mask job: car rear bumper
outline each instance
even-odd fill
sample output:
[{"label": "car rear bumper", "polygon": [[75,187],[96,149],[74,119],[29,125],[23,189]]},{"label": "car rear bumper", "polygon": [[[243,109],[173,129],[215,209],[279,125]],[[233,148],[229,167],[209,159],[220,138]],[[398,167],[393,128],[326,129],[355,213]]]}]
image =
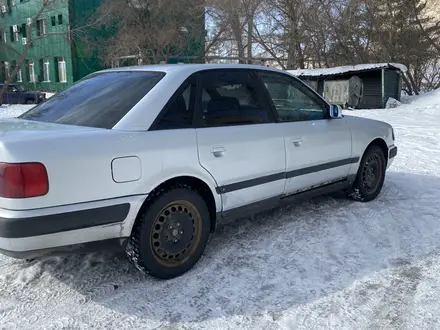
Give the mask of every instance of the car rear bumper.
[{"label": "car rear bumper", "polygon": [[99,247],[103,242],[106,246],[109,241],[121,246],[120,239],[130,236],[132,226],[139,210],[146,196],[133,196],[123,198],[50,208],[34,210],[15,211],[0,209],[0,253],[17,258],[28,258],[48,254],[71,252],[79,250],[88,249],[92,246]]}]

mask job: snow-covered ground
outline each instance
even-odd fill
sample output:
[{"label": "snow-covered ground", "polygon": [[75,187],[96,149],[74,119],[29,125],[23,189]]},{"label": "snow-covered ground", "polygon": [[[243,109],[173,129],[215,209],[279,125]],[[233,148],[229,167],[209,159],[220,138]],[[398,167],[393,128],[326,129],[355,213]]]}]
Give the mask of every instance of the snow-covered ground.
[{"label": "snow-covered ground", "polygon": [[[53,258],[29,262],[0,257],[0,328],[9,329],[273,329],[440,329],[440,91],[413,100],[405,99],[406,104],[394,109],[349,112],[356,115],[388,121],[395,126],[399,154],[387,177],[383,192],[378,200],[368,204],[356,203],[337,194],[318,198],[259,216],[255,219],[226,224],[214,235],[201,262],[183,277],[169,281],[158,281],[141,275],[127,263],[123,255],[101,254]],[[11,116],[23,110],[15,107],[0,110]]]}]

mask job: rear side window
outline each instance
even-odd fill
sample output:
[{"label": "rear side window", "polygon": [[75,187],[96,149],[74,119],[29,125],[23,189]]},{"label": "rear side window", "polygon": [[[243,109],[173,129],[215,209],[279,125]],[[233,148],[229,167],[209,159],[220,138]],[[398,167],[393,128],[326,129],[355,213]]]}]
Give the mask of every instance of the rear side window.
[{"label": "rear side window", "polygon": [[88,76],[64,91],[52,97],[44,102],[18,117],[25,120],[83,126],[110,129],[120,121],[166,74],[162,72],[138,71],[122,71],[118,72],[111,72],[99,73]]}]

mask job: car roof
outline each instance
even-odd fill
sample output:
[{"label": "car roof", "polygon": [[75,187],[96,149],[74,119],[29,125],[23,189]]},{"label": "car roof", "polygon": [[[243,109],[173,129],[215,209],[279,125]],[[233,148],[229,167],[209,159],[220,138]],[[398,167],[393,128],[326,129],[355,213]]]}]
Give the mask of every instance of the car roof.
[{"label": "car roof", "polygon": [[160,64],[158,65],[144,65],[124,67],[113,68],[100,71],[101,72],[124,71],[158,71],[168,73],[183,73],[190,74],[195,73],[201,71],[215,69],[243,69],[262,70],[280,72],[287,74],[287,72],[282,70],[264,66],[262,65],[240,64]]}]

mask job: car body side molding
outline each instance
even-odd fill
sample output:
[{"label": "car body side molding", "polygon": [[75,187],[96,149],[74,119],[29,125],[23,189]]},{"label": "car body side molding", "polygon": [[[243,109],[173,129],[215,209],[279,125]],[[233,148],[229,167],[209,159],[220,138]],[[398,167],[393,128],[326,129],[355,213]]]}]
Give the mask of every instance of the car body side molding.
[{"label": "car body side molding", "polygon": [[128,215],[130,208],[130,203],[121,204],[108,206],[65,213],[55,214],[25,218],[0,218],[0,237],[5,238],[22,238],[39,236],[100,226],[121,223],[125,220]]},{"label": "car body side molding", "polygon": [[358,163],[361,157],[355,157],[351,158],[310,167],[305,168],[289,172],[284,172],[273,174],[266,176],[222,186],[216,188],[216,192],[219,194],[223,194],[232,192],[276,181],[296,177],[313,173],[326,170],[337,167]]}]

